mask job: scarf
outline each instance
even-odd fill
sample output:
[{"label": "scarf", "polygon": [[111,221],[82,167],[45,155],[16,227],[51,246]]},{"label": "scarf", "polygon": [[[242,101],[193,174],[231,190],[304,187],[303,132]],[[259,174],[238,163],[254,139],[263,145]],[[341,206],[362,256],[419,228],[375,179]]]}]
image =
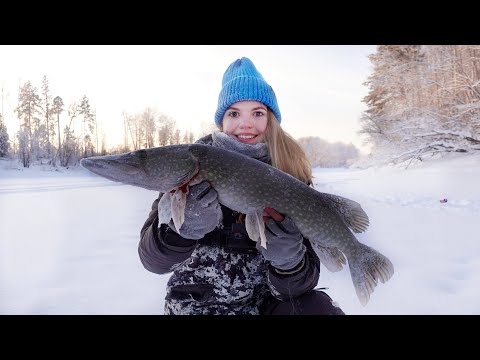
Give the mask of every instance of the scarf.
[{"label": "scarf", "polygon": [[247,144],[237,141],[229,136],[223,132],[217,131],[198,140],[196,143],[210,145],[222,148],[227,150],[234,151],[238,152],[242,154],[261,161],[266,163],[270,163],[270,158],[268,150],[267,144],[263,143],[254,144],[254,145]]}]

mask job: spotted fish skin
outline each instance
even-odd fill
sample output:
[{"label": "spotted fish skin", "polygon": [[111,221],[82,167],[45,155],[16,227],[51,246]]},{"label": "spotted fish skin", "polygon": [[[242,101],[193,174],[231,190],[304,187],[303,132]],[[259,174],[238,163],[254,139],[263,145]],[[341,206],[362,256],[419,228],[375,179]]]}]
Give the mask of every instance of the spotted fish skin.
[{"label": "spotted fish skin", "polygon": [[292,176],[265,163],[233,151],[202,144],[183,144],[144,149],[123,154],[92,157],[81,160],[81,165],[92,172],[111,180],[165,193],[205,180],[209,181],[218,194],[219,202],[233,210],[249,215],[257,214],[266,207],[273,208],[292,219],[304,236],[308,238],[321,261],[331,271],[339,271],[347,261],[357,295],[362,305],[366,305],[378,281],[384,283],[390,279],[394,272],[394,267],[389,259],[374,249],[358,241],[350,229],[356,232],[365,231],[367,224],[361,222],[356,226],[345,220],[333,204],[341,198],[330,194],[321,193]]}]

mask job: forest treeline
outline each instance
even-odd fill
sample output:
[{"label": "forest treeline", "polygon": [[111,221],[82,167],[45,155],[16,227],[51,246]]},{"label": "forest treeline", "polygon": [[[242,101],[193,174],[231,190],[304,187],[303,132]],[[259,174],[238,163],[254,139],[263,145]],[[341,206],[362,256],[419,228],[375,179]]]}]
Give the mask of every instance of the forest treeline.
[{"label": "forest treeline", "polygon": [[360,132],[371,147],[371,156],[378,161],[398,163],[424,159],[440,154],[454,152],[474,152],[480,150],[480,45],[378,45],[375,53],[368,56],[373,68],[365,84],[369,90],[368,95],[363,99],[368,109],[362,114]]},{"label": "forest treeline", "polygon": [[86,94],[68,104],[64,104],[62,96],[53,96],[51,92],[48,79],[46,74],[43,78],[40,90],[29,81],[25,82],[20,88],[17,105],[14,112],[19,122],[19,131],[11,138],[0,114],[0,158],[8,154],[19,159],[24,167],[29,167],[32,161],[50,165],[66,167],[77,164],[81,158],[85,157],[123,152],[149,147],[194,142],[194,135],[191,131],[187,130],[182,133],[177,127],[176,121],[168,115],[159,112],[150,107],[146,107],[142,112],[130,114],[124,111],[118,125],[123,127],[123,143],[107,149],[106,142],[106,134],[98,131],[101,120],[97,118],[95,108]]},{"label": "forest treeline", "polygon": [[[370,149],[369,163],[399,163],[425,159],[438,154],[454,152],[472,152],[480,150],[480,45],[378,45],[374,54],[368,55],[373,69],[365,84],[369,92],[362,100],[368,108],[360,115],[359,132]],[[123,152],[143,148],[193,142],[199,137],[211,132],[215,127],[202,123],[202,133],[196,134],[188,130],[182,133],[177,127],[175,119],[150,107],[146,107],[142,112],[132,114],[124,112],[118,122],[123,129],[123,143],[107,150],[105,135],[98,132],[101,119],[97,119],[95,107],[85,95],[65,105],[62,96],[52,95],[47,77],[44,76],[39,90],[28,81],[21,85],[17,105],[14,111],[20,126],[18,132],[11,137],[0,114],[0,158],[8,155],[18,158],[24,167],[29,167],[32,161],[46,163],[56,166],[66,166],[77,164],[82,157]],[[359,150],[351,144],[329,143],[317,137],[298,138],[313,166],[349,166],[359,158]]]},{"label": "forest treeline", "polygon": [[[48,78],[44,75],[40,91],[28,81],[21,86],[15,113],[20,124],[20,129],[11,139],[0,116],[0,157],[8,155],[19,160],[24,167],[29,167],[32,162],[66,167],[78,164],[81,158],[90,156],[111,154],[158,146],[192,143],[200,137],[210,133],[216,129],[214,123],[203,122],[199,135],[187,130],[182,133],[177,127],[175,119],[150,107],[146,107],[142,112],[131,114],[124,111],[118,125],[123,127],[123,143],[107,149],[105,135],[98,131],[101,120],[97,118],[94,106],[86,95],[65,105],[61,96],[53,97],[50,91]],[[352,159],[358,157],[358,150],[352,145],[337,143],[331,144],[317,137],[298,138],[313,166],[333,167],[347,166]]]}]

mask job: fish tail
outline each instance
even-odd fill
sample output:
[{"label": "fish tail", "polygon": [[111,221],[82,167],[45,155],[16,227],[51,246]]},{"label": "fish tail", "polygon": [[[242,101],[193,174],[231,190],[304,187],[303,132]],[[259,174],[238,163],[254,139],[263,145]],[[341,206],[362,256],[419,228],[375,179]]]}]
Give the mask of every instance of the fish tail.
[{"label": "fish tail", "polygon": [[372,248],[364,244],[358,243],[359,247],[354,256],[348,259],[349,263],[350,271],[356,293],[362,305],[365,306],[368,302],[378,282],[379,281],[384,283],[390,279],[394,272],[394,266],[388,258]]}]

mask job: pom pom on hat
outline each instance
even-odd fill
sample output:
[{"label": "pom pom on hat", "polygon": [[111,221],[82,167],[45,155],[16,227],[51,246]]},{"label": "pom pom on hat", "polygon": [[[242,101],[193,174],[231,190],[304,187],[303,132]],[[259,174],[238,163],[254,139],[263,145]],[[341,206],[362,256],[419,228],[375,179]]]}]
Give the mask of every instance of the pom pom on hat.
[{"label": "pom pom on hat", "polygon": [[226,109],[234,103],[240,101],[251,100],[260,102],[269,107],[273,112],[278,121],[281,122],[281,115],[275,94],[271,86],[265,81],[263,77],[258,71],[252,61],[245,56],[233,62],[227,69],[223,76],[222,83],[222,88],[219,95],[218,104],[215,116],[215,123],[220,127]]}]

